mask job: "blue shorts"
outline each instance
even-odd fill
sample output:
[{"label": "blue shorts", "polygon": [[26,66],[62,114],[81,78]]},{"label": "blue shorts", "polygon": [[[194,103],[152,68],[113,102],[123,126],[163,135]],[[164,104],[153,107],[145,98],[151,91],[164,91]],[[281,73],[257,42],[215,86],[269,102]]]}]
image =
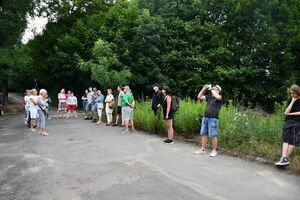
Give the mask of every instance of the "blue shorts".
[{"label": "blue shorts", "polygon": [[218,136],[218,132],[219,120],[215,118],[210,118],[204,117],[202,121],[201,127],[201,131],[200,134],[203,135],[207,135],[211,138],[216,137]]}]

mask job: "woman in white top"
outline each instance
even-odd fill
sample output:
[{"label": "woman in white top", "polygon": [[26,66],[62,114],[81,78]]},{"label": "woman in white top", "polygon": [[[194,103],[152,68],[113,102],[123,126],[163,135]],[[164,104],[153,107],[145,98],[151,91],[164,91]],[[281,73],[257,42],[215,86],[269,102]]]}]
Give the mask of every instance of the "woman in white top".
[{"label": "woman in white top", "polygon": [[41,89],[37,98],[37,103],[38,107],[37,111],[39,116],[37,122],[37,130],[40,135],[46,136],[50,135],[46,132],[45,128],[46,124],[46,111],[48,104],[48,99],[46,98],[47,94],[47,91],[45,89]]},{"label": "woman in white top", "polygon": [[36,120],[38,116],[38,112],[37,111],[38,107],[37,102],[37,91],[36,89],[32,89],[31,92],[31,96],[29,97],[30,101],[30,109],[31,125],[31,130],[34,131],[35,131],[36,124]]},{"label": "woman in white top", "polygon": [[106,105],[106,109],[105,109],[107,117],[107,126],[108,126],[112,125],[112,121],[113,119],[112,115],[114,106],[114,96],[112,95],[112,91],[113,90],[109,89],[107,91],[107,96],[105,100]]}]

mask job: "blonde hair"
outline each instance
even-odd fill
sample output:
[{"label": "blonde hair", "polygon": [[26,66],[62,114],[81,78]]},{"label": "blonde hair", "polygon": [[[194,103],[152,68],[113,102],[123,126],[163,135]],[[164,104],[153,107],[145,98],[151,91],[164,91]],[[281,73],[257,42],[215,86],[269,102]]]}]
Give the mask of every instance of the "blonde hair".
[{"label": "blonde hair", "polygon": [[300,97],[300,87],[299,86],[295,84],[296,85],[292,85],[290,88],[289,93],[290,95],[292,91],[294,93],[299,97]]}]

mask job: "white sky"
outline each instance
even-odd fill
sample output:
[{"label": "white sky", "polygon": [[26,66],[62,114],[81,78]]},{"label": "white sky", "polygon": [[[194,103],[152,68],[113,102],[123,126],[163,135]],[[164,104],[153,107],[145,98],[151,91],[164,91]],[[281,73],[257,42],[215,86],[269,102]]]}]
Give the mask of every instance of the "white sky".
[{"label": "white sky", "polygon": [[44,28],[48,21],[47,18],[43,17],[35,17],[33,18],[29,16],[27,16],[28,21],[27,28],[26,28],[24,33],[22,37],[22,43],[25,44],[30,40],[32,39],[38,34],[42,33]]}]

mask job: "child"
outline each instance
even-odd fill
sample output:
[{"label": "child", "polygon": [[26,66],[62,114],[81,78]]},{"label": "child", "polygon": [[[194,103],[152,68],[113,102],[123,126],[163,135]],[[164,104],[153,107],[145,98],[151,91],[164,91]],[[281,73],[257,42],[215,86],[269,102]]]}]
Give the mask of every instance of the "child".
[{"label": "child", "polygon": [[69,98],[68,96],[67,103],[68,112],[67,117],[68,119],[72,110],[75,116],[75,118],[77,118],[76,109],[76,108],[78,105],[77,99],[74,95],[72,91]]},{"label": "child", "polygon": [[282,140],[283,138],[282,152],[282,156],[278,162],[275,164],[278,166],[284,166],[289,165],[288,157],[290,156],[295,146],[300,146],[299,135],[300,129],[300,87],[297,85],[292,85],[289,91],[289,95],[291,96],[291,100],[289,102],[284,114],[286,115],[285,124],[284,123],[283,133]]}]

